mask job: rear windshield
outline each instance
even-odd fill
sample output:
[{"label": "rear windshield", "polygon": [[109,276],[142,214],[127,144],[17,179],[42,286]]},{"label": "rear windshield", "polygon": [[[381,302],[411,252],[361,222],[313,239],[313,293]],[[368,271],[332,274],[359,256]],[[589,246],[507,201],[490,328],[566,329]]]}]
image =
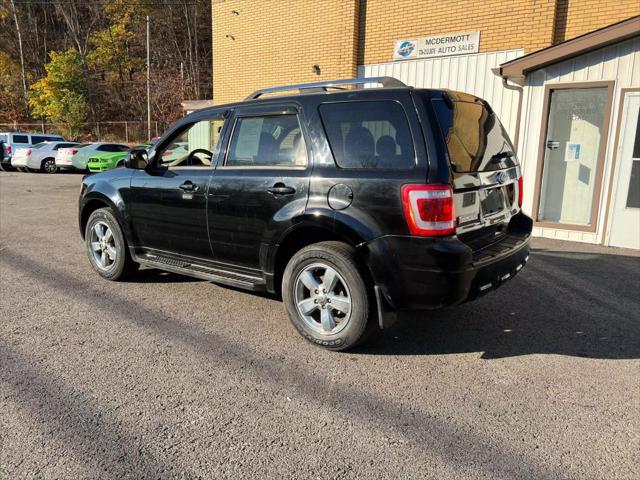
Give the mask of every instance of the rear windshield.
[{"label": "rear windshield", "polygon": [[433,99],[432,103],[437,119],[439,127],[447,147],[452,168],[455,172],[469,172],[499,170],[517,165],[514,148],[506,132],[495,113],[480,100],[474,97],[465,95],[463,100],[452,98]]}]

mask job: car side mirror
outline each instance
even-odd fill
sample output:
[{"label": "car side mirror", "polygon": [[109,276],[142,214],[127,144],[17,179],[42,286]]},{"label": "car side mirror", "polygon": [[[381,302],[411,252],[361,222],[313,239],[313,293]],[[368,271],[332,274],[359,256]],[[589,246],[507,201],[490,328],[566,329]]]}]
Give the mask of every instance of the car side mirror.
[{"label": "car side mirror", "polygon": [[146,168],[149,160],[147,151],[143,148],[134,148],[129,151],[124,160],[124,164],[126,168],[137,169],[142,170]]}]

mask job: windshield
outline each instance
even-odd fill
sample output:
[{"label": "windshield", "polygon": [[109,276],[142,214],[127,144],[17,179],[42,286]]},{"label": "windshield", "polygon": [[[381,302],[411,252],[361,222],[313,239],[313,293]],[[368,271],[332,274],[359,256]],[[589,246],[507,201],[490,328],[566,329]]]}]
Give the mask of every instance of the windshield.
[{"label": "windshield", "polygon": [[31,146],[30,149],[38,149],[43,147],[47,145],[47,143],[38,143],[38,144]]},{"label": "windshield", "polygon": [[495,113],[481,100],[470,95],[453,93],[446,97],[433,99],[432,103],[442,135],[447,146],[452,169],[456,172],[472,172],[497,170],[512,167],[517,165],[514,148],[506,132]]}]

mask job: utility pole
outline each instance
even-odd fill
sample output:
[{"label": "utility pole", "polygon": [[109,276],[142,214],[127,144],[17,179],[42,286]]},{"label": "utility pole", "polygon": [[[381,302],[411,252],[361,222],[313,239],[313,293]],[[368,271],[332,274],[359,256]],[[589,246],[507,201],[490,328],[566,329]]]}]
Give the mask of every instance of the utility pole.
[{"label": "utility pole", "polygon": [[147,71],[146,75],[147,85],[147,120],[148,140],[151,141],[151,110],[150,87],[150,19],[148,14],[146,17],[146,45],[147,53],[146,51]]}]

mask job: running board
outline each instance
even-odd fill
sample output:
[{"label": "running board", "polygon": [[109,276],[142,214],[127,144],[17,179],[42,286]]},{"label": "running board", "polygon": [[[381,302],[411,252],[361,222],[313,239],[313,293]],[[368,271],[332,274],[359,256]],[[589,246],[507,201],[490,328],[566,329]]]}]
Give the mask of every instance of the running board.
[{"label": "running board", "polygon": [[238,288],[260,291],[266,290],[266,284],[263,278],[243,274],[214,268],[207,266],[190,262],[157,255],[136,255],[134,260],[144,266],[193,277]]}]

